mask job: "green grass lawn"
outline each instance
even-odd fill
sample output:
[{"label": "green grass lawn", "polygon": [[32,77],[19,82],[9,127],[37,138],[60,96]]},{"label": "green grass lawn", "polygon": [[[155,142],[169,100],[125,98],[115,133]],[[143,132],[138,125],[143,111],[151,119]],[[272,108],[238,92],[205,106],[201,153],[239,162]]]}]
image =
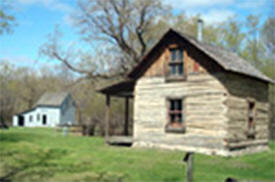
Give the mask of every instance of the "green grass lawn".
[{"label": "green grass lawn", "polygon": [[[58,133],[53,129],[43,129],[14,128],[7,130],[0,130],[0,178],[6,176],[7,181],[18,182],[42,181],[53,182],[75,182],[79,181],[90,182],[154,182],[183,182],[185,178],[185,169],[182,160],[184,153],[177,151],[169,151],[153,149],[140,149],[121,147],[114,147],[106,146],[103,139],[99,137],[91,137],[69,136],[65,137]],[[270,143],[271,150],[266,152],[239,157],[231,158],[227,158],[216,156],[209,156],[198,154],[195,155],[194,169],[194,181],[201,182],[222,182],[225,178],[230,176],[239,179],[262,181],[275,181],[275,143]]]}]

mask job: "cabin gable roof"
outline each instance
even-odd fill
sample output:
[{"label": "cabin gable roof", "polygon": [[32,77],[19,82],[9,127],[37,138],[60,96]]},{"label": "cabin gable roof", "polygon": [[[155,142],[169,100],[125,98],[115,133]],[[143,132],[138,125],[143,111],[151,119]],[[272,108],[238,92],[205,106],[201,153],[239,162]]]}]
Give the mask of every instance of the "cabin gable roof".
[{"label": "cabin gable roof", "polygon": [[233,52],[222,48],[198,41],[193,37],[172,29],[169,29],[163,36],[141,60],[139,64],[136,65],[128,75],[128,77],[134,79],[138,79],[148,68],[152,63],[150,59],[155,53],[159,49],[162,47],[171,36],[177,36],[182,39],[199,49],[200,51],[220,65],[224,70],[233,72],[237,73],[257,79],[265,82],[269,82],[274,83],[274,81],[269,78],[262,73],[248,62]]}]

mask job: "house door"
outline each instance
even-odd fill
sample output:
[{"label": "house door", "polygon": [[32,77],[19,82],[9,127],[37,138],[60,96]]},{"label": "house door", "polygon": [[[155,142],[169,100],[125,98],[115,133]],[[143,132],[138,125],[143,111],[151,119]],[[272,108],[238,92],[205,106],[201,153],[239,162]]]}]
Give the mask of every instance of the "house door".
[{"label": "house door", "polygon": [[42,120],[42,124],[45,125],[47,124],[47,116],[45,115],[43,115]]},{"label": "house door", "polygon": [[24,116],[20,115],[18,117],[18,126],[22,126],[20,127],[24,126]]}]

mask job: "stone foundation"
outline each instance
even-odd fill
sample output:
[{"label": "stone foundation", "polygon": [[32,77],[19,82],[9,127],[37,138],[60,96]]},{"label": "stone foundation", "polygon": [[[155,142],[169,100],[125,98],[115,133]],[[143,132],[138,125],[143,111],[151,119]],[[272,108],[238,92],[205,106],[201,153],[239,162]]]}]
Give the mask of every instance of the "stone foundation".
[{"label": "stone foundation", "polygon": [[196,147],[180,145],[172,145],[162,144],[143,142],[135,142],[133,145],[133,147],[138,148],[155,148],[169,150],[173,150],[198,153],[209,155],[218,155],[226,157],[232,157],[239,156],[247,154],[257,153],[259,152],[268,151],[269,149],[268,145],[266,145],[250,146],[245,148],[232,150],[231,151],[226,149],[212,149],[200,147]]}]

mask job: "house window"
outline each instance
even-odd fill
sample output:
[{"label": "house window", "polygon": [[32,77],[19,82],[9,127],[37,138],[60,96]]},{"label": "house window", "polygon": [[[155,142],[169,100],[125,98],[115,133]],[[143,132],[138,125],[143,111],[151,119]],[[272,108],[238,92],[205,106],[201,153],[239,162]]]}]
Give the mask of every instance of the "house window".
[{"label": "house window", "polygon": [[37,114],[37,121],[41,120],[40,119],[40,114]]},{"label": "house window", "polygon": [[176,49],[171,49],[170,51],[171,59],[170,57],[169,67],[170,69],[169,76],[174,77],[176,77],[183,76],[184,72],[183,54],[183,49],[178,49],[178,48]]},{"label": "house window", "polygon": [[29,121],[32,122],[33,118],[33,116],[31,114],[29,117]]},{"label": "house window", "polygon": [[248,105],[248,123],[247,138],[250,139],[255,139],[255,102],[249,102]]},{"label": "house window", "polygon": [[183,110],[183,100],[181,99],[169,99],[168,102],[168,123],[166,127],[166,131],[169,132],[177,132],[181,133],[184,132],[183,121],[184,123]]}]

